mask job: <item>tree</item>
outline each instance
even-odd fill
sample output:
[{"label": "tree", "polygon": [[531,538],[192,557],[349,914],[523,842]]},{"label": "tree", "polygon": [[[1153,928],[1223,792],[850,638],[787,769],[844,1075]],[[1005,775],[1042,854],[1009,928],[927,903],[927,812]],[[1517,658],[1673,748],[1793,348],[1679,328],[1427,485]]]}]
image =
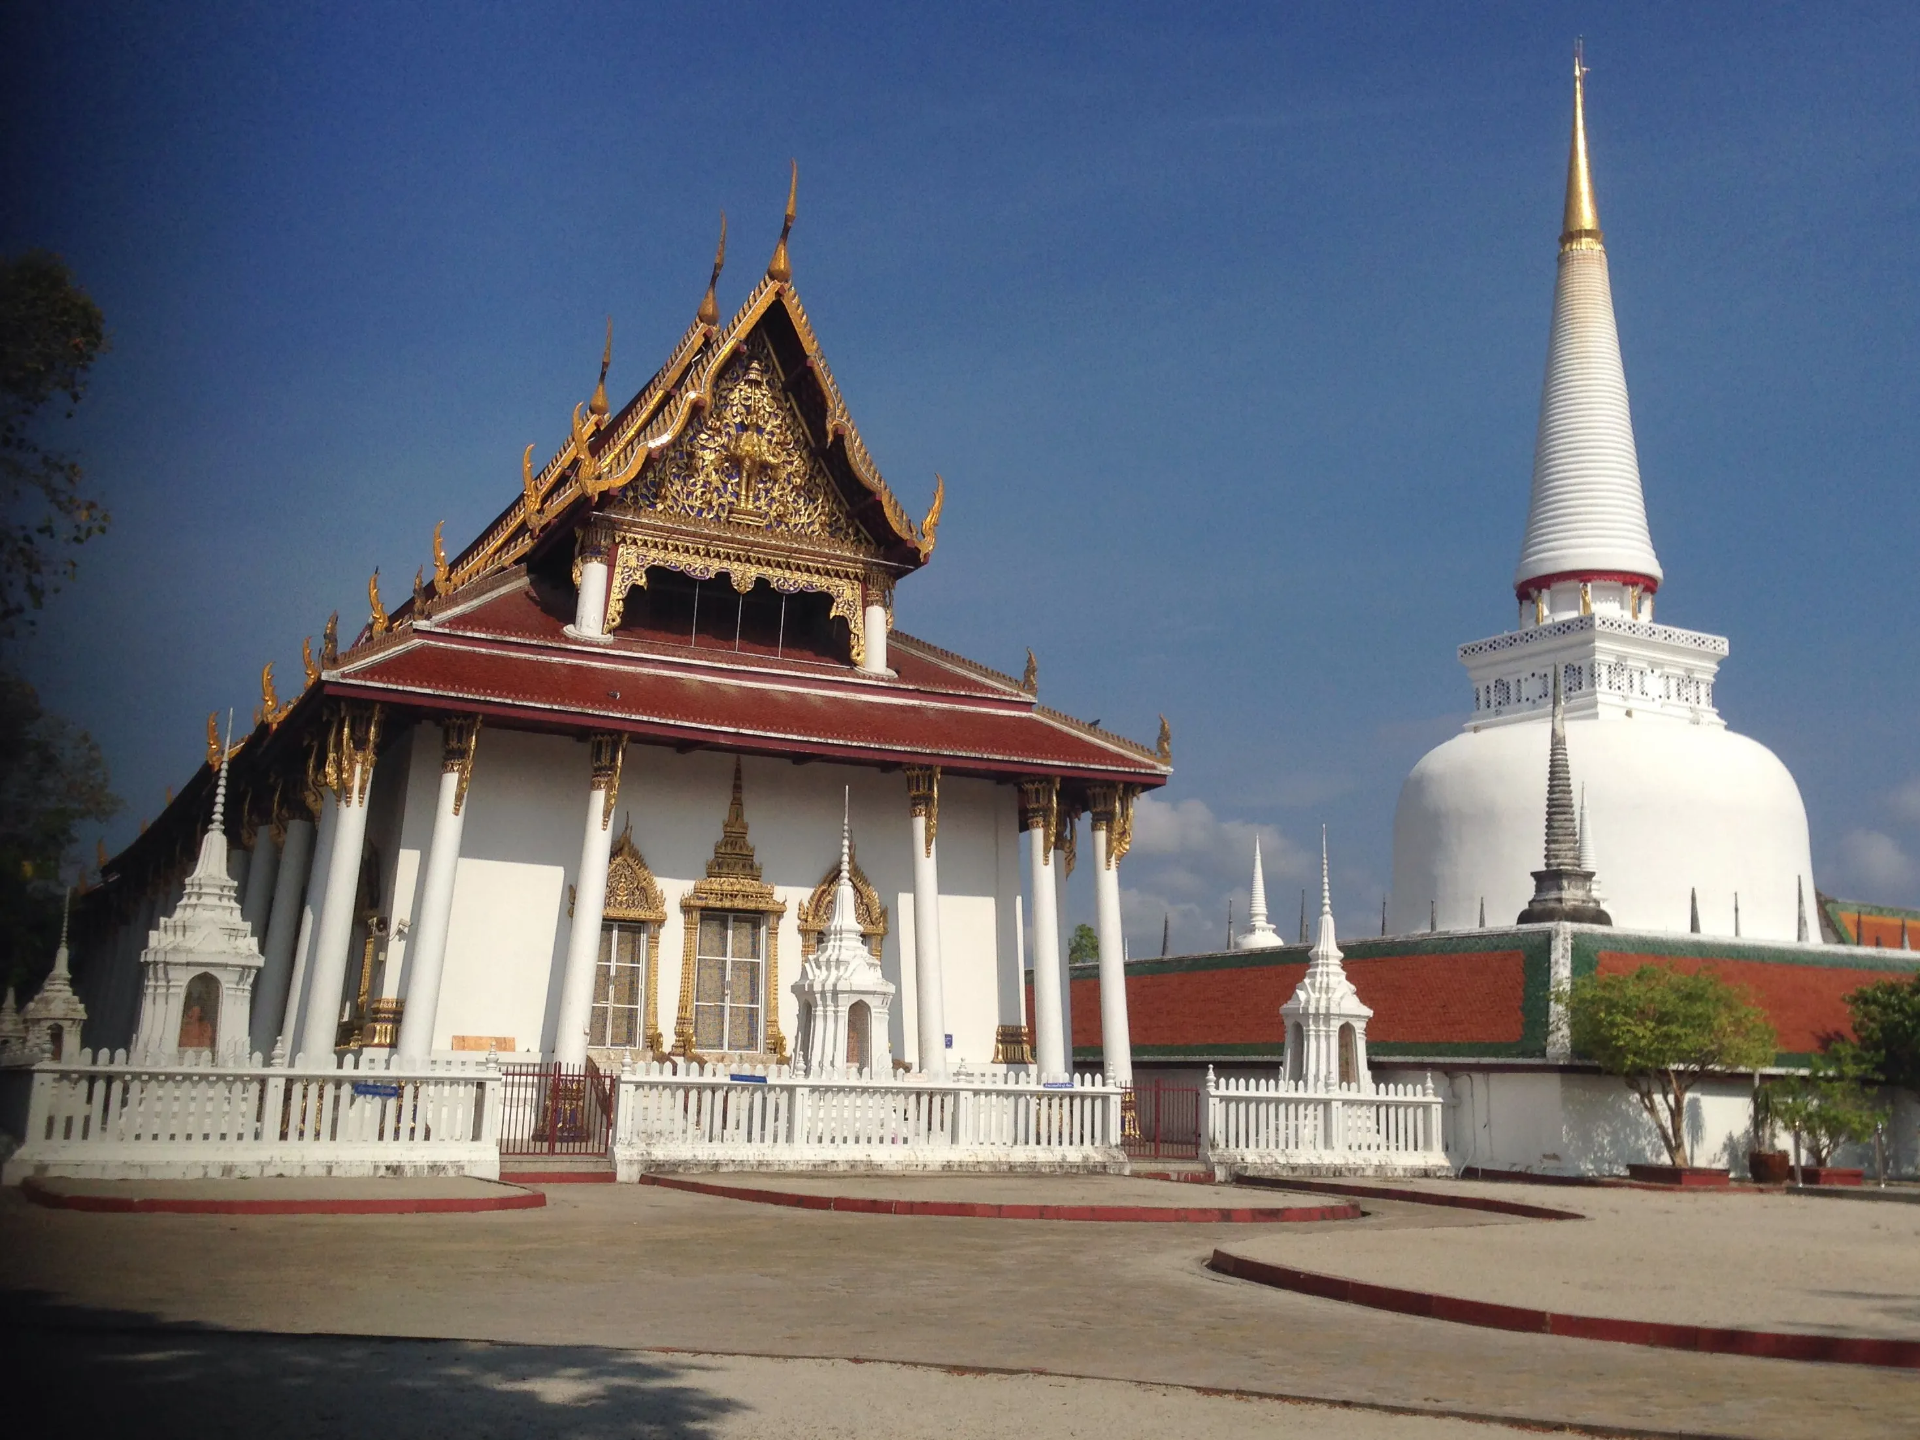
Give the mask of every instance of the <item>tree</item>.
[{"label": "tree", "polygon": [[1099,957],[1099,939],[1093,928],[1081,922],[1075,928],[1070,937],[1068,957],[1070,963],[1097,961]]},{"label": "tree", "polygon": [[1884,980],[1852,992],[1845,997],[1860,1052],[1873,1076],[1882,1083],[1920,1093],[1920,972],[1905,981]]},{"label": "tree", "polygon": [[104,821],[117,811],[121,802],[109,792],[105,765],[96,743],[64,720],[44,711],[32,686],[0,667],[0,967],[3,983],[27,990],[50,965],[56,941],[63,889],[62,872],[82,821]]},{"label": "tree", "polygon": [[1708,972],[1685,973],[1649,963],[1628,974],[1588,975],[1562,993],[1569,1007],[1571,1038],[1576,1051],[1625,1081],[1656,1125],[1673,1165],[1689,1165],[1685,1128],[1686,1097],[1705,1075],[1716,1072],[1757,1069],[1774,1059],[1776,1033],[1760,1008],[1742,991]]},{"label": "tree", "polygon": [[63,261],[46,251],[34,250],[0,263],[0,505],[0,636],[13,635],[28,611],[40,609],[49,593],[74,574],[75,560],[63,552],[105,531],[109,515],[98,502],[81,494],[82,471],[74,458],[46,447],[38,436],[49,404],[64,396],[64,418],[71,418],[85,388],[93,362],[108,346],[101,311],[76,283]]},{"label": "tree", "polygon": [[1885,1118],[1883,1109],[1876,1101],[1870,1088],[1877,1079],[1870,1056],[1859,1046],[1841,1040],[1813,1057],[1808,1075],[1790,1077],[1777,1083],[1773,1104],[1774,1117],[1806,1145],[1814,1165],[1827,1166],[1839,1144],[1869,1140]]}]

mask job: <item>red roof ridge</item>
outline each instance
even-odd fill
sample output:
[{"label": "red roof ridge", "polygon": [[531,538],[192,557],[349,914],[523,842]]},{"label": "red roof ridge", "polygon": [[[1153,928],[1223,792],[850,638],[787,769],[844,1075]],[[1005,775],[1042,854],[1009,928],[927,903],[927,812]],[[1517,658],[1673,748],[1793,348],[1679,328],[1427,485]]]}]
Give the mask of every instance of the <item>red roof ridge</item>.
[{"label": "red roof ridge", "polygon": [[890,643],[904,643],[909,649],[917,651],[926,659],[947,664],[952,667],[1004,686],[1010,691],[1023,696],[1028,695],[1018,681],[1010,675],[951,651],[895,627],[891,634]]},{"label": "red roof ridge", "polygon": [[1114,747],[1152,761],[1170,773],[1171,765],[1161,761],[1158,752],[1153,748],[1034,701],[1033,710],[1036,715],[1069,729],[1106,743]]}]

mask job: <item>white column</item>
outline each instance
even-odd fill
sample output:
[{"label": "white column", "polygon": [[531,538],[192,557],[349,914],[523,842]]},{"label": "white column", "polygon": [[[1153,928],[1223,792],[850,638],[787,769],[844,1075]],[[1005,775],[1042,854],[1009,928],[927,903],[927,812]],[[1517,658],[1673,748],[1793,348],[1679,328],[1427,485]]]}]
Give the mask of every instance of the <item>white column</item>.
[{"label": "white column", "polygon": [[257,939],[264,938],[279,867],[279,850],[274,843],[271,826],[264,826],[256,831],[242,899],[242,915],[252,928]]},{"label": "white column", "polygon": [[938,767],[909,766],[906,770],[911,809],[912,869],[914,888],[914,921],[918,1058],[921,1071],[932,1078],[945,1079],[949,1073],[945,1045],[944,997],[941,958],[939,892],[937,864]]},{"label": "white column", "polygon": [[1130,1033],[1124,964],[1124,937],[1117,867],[1127,841],[1123,838],[1116,843],[1116,832],[1124,838],[1130,830],[1130,794],[1096,798],[1093,823],[1096,899],[1096,925],[1099,941],[1103,1065],[1109,1082],[1126,1088],[1132,1085]]},{"label": "white column", "polygon": [[270,1055],[283,1029],[292,974],[293,948],[298,932],[314,838],[314,826],[311,820],[298,817],[287,820],[268,912],[264,926],[263,965],[255,985],[250,1018],[250,1032],[253,1048]]},{"label": "white column", "polygon": [[1057,900],[1048,830],[1054,803],[1054,790],[1050,781],[1022,784],[1023,820],[1029,840],[1029,876],[1033,901],[1035,1061],[1042,1078],[1058,1077],[1068,1072],[1063,1037],[1060,999],[1062,966],[1059,945]]},{"label": "white column", "polygon": [[554,1046],[555,1059],[561,1064],[582,1065],[586,1058],[595,968],[598,960],[611,838],[610,823],[616,801],[625,736],[598,734],[590,738],[592,777],[586,808],[582,851],[575,882],[573,916],[559,1003]]},{"label": "white column", "polygon": [[324,878],[332,852],[338,801],[329,790],[324,792],[296,927],[286,1008],[279,1034],[285,1038],[291,1056],[301,1036],[315,931],[325,886]]},{"label": "white column", "polygon": [[312,954],[299,1043],[294,1051],[317,1062],[333,1057],[355,918],[354,909],[361,868],[380,713],[376,707],[370,711],[348,710],[334,739],[339,784],[333,834]]},{"label": "white column", "polygon": [[1078,823],[1066,815],[1061,815],[1061,833],[1057,835],[1056,862],[1051,866],[1055,890],[1055,924],[1053,928],[1057,946],[1061,1021],[1066,1072],[1071,1074],[1073,1066],[1073,1029],[1070,956],[1071,952],[1070,936],[1066,927],[1068,900],[1066,889],[1069,878],[1062,850],[1057,847],[1066,843],[1069,826]]},{"label": "white column", "polygon": [[577,556],[578,584],[575,620],[565,631],[576,638],[605,642],[612,539],[596,525],[590,524],[581,534],[580,549]]},{"label": "white column", "polygon": [[880,676],[891,675],[888,663],[888,611],[884,604],[871,601],[865,605],[863,623],[864,657],[858,669],[861,673]]},{"label": "white column", "polygon": [[443,729],[443,765],[419,906],[411,936],[411,965],[396,1052],[402,1060],[424,1061],[430,1058],[464,824],[464,806],[471,773],[479,723],[477,716],[446,720]]}]

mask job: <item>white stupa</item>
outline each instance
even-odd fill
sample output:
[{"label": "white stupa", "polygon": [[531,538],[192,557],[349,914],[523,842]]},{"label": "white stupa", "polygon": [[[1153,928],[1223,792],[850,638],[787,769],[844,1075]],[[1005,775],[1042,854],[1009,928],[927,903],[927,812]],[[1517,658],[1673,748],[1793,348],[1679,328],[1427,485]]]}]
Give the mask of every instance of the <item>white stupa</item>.
[{"label": "white stupa", "polygon": [[852,880],[850,821],[844,808],[841,857],[829,922],[817,948],[805,961],[791,991],[800,1003],[795,1066],[813,1076],[853,1070],[886,1076],[892,1073],[889,1026],[895,986],[886,979],[861,930]]},{"label": "white stupa", "polygon": [[1255,842],[1248,928],[1235,937],[1234,947],[1238,949],[1278,948],[1286,942],[1269,920],[1259,839],[1256,835]]},{"label": "white stupa", "polygon": [[1527,525],[1515,579],[1519,629],[1460,647],[1474,690],[1474,713],[1464,732],[1424,756],[1404,784],[1396,814],[1390,929],[1471,927],[1482,897],[1493,923],[1509,923],[1530,900],[1546,791],[1552,677],[1560,673],[1573,778],[1586,792],[1580,837],[1591,856],[1590,826],[1605,837],[1605,904],[1617,927],[1686,931],[1690,893],[1698,893],[1703,932],[1734,934],[1736,894],[1745,937],[1801,939],[1800,896],[1814,890],[1805,807],[1791,774],[1768,749],[1727,729],[1714,706],[1714,680],[1729,648],[1725,638],[1654,623],[1654,597],[1665,577],[1651,544],[1612,305],[1608,267],[1588,163],[1584,113],[1584,70],[1575,56],[1573,128],[1563,228]]},{"label": "white stupa", "polygon": [[1362,1003],[1343,968],[1344,955],[1337,946],[1330,900],[1326,834],[1322,832],[1322,902],[1316,939],[1310,951],[1307,972],[1280,1012],[1285,1024],[1285,1078],[1322,1091],[1348,1086],[1369,1087],[1371,1082],[1366,1045],[1366,1026],[1374,1011]]}]

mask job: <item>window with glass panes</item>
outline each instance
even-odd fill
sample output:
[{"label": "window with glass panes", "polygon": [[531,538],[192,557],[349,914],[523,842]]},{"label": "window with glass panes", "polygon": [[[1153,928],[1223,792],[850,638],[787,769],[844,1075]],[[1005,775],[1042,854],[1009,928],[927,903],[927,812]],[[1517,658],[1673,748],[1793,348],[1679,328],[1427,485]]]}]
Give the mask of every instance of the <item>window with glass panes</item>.
[{"label": "window with glass panes", "polygon": [[694,1022],[696,1047],[703,1050],[754,1051],[761,1049],[764,916],[756,913],[709,911],[701,914],[697,944]]},{"label": "window with glass panes", "polygon": [[595,980],[588,1042],[593,1046],[628,1047],[641,1044],[641,1021],[646,953],[646,927],[640,924],[609,921],[603,925]]}]

